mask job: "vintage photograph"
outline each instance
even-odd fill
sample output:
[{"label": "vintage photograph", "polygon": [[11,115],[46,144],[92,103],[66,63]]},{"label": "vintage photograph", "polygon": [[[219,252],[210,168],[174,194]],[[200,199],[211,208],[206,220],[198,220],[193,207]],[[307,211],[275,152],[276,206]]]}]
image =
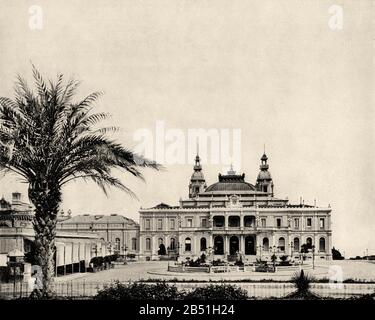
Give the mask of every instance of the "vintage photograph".
[{"label": "vintage photograph", "polygon": [[[375,180],[374,79],[374,22],[375,2],[371,0],[233,0],[153,0],[69,0],[65,1],[29,0],[10,1],[0,0],[0,300],[114,300],[151,301],[135,310],[139,315],[172,317],[180,315],[235,315],[236,309],[229,301],[375,300],[375,225],[373,184]],[[177,310],[172,303],[184,301],[186,308]],[[200,307],[187,301],[206,301]],[[227,301],[217,306],[209,301]]]}]

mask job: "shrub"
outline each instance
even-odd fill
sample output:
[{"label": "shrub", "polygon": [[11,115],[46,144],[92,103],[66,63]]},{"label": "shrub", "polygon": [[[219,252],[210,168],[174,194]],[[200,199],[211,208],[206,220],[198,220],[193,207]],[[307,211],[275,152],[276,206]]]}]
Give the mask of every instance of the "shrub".
[{"label": "shrub", "polygon": [[213,260],[212,262],[212,266],[223,266],[227,264],[223,261],[219,259],[217,260]]},{"label": "shrub", "polygon": [[305,274],[303,270],[302,269],[300,273],[296,272],[292,278],[291,280],[297,290],[291,294],[287,295],[287,298],[296,299],[318,299],[319,297],[310,291],[310,287],[311,283],[315,280],[311,275]]},{"label": "shrub", "polygon": [[164,282],[159,282],[155,284],[147,284],[140,282],[136,282],[129,284],[121,284],[119,281],[107,286],[100,290],[94,298],[96,300],[175,300],[179,299],[181,295],[178,291],[176,285],[169,285]]},{"label": "shrub", "polygon": [[280,258],[281,262],[286,262],[288,258],[288,256],[286,255],[282,255]]},{"label": "shrub", "polygon": [[[332,259],[335,260],[341,260],[345,259],[342,255],[339,250],[335,249],[335,247],[333,247],[331,251],[332,253]],[[359,256],[356,257],[360,258]]]},{"label": "shrub", "polygon": [[204,287],[199,287],[190,292],[185,295],[184,299],[189,300],[244,300],[249,298],[246,291],[236,286],[230,285],[224,284],[226,285],[211,285]]},{"label": "shrub", "polygon": [[160,256],[166,255],[166,249],[164,244],[160,244],[158,252],[158,255],[162,255]]},{"label": "shrub", "polygon": [[202,264],[206,263],[206,256],[203,252],[200,258]]},{"label": "shrub", "polygon": [[244,266],[244,264],[241,258],[239,261],[238,259],[235,263],[236,266]]}]

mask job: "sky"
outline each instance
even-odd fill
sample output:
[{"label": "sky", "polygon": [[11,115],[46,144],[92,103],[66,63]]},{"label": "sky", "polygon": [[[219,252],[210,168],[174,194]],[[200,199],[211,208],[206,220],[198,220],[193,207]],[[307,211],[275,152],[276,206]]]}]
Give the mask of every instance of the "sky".
[{"label": "sky", "polygon": [[[62,210],[71,210],[73,214],[123,214],[137,221],[139,207],[151,207],[161,202],[176,205],[181,197],[186,199],[194,155],[186,153],[189,130],[198,129],[241,133],[235,141],[240,147],[232,156],[238,173],[245,172],[247,181],[254,184],[259,170],[260,158],[265,146],[275,187],[275,196],[298,204],[301,196],[308,205],[316,200],[318,206],[332,206],[333,245],[348,255],[363,255],[366,249],[375,255],[374,170],[374,41],[372,14],[374,5],[372,0],[330,1],[321,0],[247,1],[200,0],[178,1],[133,0],[129,1],[70,0],[62,1],[0,1],[0,96],[13,97],[13,84],[18,73],[31,81],[31,61],[47,78],[54,78],[59,72],[82,81],[77,99],[97,90],[105,92],[94,108],[112,114],[111,123],[122,128],[112,138],[137,151],[139,135],[146,132],[152,137],[154,150],[148,149],[152,159],[165,154],[159,146],[172,147],[171,136],[179,135],[183,142],[176,144],[185,152],[184,161],[165,161],[163,172],[144,170],[145,183],[125,174],[116,173],[119,178],[137,194],[137,200],[118,190],[111,190],[106,197],[94,183],[74,182],[63,189]],[[14,176],[6,176],[0,180],[0,194],[9,199],[15,189],[27,196],[27,186]],[[216,182],[218,173],[225,171],[230,163],[205,158],[203,168],[208,185]],[[167,134],[160,139],[157,131],[161,124]]]}]

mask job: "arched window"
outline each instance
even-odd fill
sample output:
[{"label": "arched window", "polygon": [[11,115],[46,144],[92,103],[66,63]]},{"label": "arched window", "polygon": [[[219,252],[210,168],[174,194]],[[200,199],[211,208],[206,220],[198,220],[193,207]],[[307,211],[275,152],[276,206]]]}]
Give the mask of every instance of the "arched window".
[{"label": "arched window", "polygon": [[176,249],[176,245],[175,240],[176,239],[172,238],[170,240],[170,250],[175,250]]},{"label": "arched window", "polygon": [[136,238],[132,238],[132,249],[133,251],[137,250],[137,239]]},{"label": "arched window", "polygon": [[312,238],[310,237],[309,236],[306,240],[307,249],[312,249]]},{"label": "arched window", "polygon": [[185,250],[186,252],[190,252],[191,250],[191,240],[190,238],[186,238],[185,241]]},{"label": "arched window", "polygon": [[151,250],[151,239],[150,238],[146,238],[146,250]]},{"label": "arched window", "polygon": [[293,245],[293,250],[299,252],[300,248],[300,242],[299,238],[294,238]]},{"label": "arched window", "polygon": [[281,251],[285,251],[285,240],[282,236],[281,238],[280,236],[278,246],[280,250]]},{"label": "arched window", "polygon": [[319,241],[319,250],[320,252],[324,252],[326,251],[325,244],[325,238],[321,237]]},{"label": "arched window", "polygon": [[255,255],[256,253],[256,246],[255,239],[254,237],[249,235],[245,237],[245,255]]},{"label": "arched window", "polygon": [[115,251],[120,251],[120,238],[116,238],[115,241]]},{"label": "arched window", "polygon": [[214,239],[214,254],[216,255],[220,255],[224,254],[224,246],[223,237],[221,236],[216,236]]},{"label": "arched window", "polygon": [[207,243],[206,238],[201,238],[200,243],[200,251],[205,251],[207,248]]},{"label": "arched window", "polygon": [[158,251],[158,255],[166,255],[166,249],[162,238],[159,238],[158,241],[159,250]]},{"label": "arched window", "polygon": [[269,239],[267,238],[263,238],[263,250],[265,251],[269,251]]}]

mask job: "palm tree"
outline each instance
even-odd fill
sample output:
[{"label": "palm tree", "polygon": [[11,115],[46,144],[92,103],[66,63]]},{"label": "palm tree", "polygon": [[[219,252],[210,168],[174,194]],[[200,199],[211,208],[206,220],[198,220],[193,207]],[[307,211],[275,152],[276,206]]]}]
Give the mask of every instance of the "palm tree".
[{"label": "palm tree", "polygon": [[23,182],[29,183],[28,196],[35,208],[34,222],[36,255],[43,274],[43,288],[41,292],[44,297],[50,297],[53,292],[52,285],[54,265],[53,260],[54,253],[57,217],[62,195],[62,187],[71,181],[76,179],[93,180],[107,195],[107,187],[117,187],[134,196],[131,190],[111,174],[113,168],[120,169],[136,177],[143,179],[140,169],[144,167],[159,169],[159,165],[135,154],[121,145],[108,138],[108,133],[117,129],[112,127],[96,127],[104,120],[108,118],[108,113],[92,113],[92,105],[100,96],[101,92],[95,92],[89,95],[79,102],[74,102],[73,98],[79,85],[79,81],[73,80],[64,82],[62,74],[58,75],[56,83],[50,80],[46,82],[33,65],[33,75],[36,88],[36,92],[32,91],[22,77],[18,75],[15,87],[15,100],[0,96],[0,171],[4,173],[14,173],[22,177]]}]

